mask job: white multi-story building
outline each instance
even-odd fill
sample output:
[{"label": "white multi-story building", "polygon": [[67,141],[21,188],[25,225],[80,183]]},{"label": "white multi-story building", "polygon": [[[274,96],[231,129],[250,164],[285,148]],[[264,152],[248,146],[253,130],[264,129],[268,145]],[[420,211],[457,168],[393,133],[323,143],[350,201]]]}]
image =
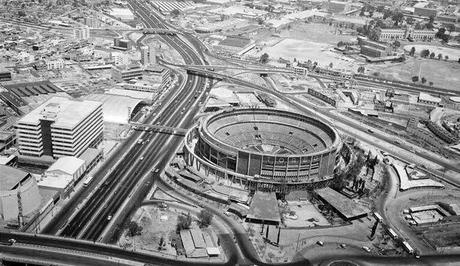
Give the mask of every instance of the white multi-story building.
[{"label": "white multi-story building", "polygon": [[411,38],[416,41],[429,41],[434,39],[435,35],[436,32],[432,30],[416,30],[412,27],[407,28],[385,29],[379,29],[378,33],[378,41],[385,42],[391,42],[396,40],[401,39]]},{"label": "white multi-story building", "polygon": [[56,158],[64,156],[79,156],[89,147],[93,147],[102,141],[103,133],[103,122],[102,103],[93,101],[77,101],[62,97],[53,97],[31,112],[19,120],[17,124],[17,138],[20,154],[28,156],[40,157],[46,155]]},{"label": "white multi-story building", "polygon": [[154,47],[150,46],[143,46],[140,48],[141,52],[141,63],[144,65],[152,64],[156,64],[156,52]]},{"label": "white multi-story building", "polygon": [[121,66],[119,65],[113,66],[112,71],[112,79],[116,80],[118,82],[127,81],[133,79],[138,79],[142,77],[143,75],[144,70],[140,66],[136,64],[131,64],[133,65],[127,65]]},{"label": "white multi-story building", "polygon": [[74,29],[74,38],[78,40],[86,40],[90,38],[90,28],[88,26],[84,26],[79,28]]},{"label": "white multi-story building", "polygon": [[126,55],[120,52],[112,52],[111,55],[112,60],[113,60],[115,65],[119,66],[120,65],[127,65],[131,62],[130,58]]},{"label": "white multi-story building", "polygon": [[63,59],[55,59],[53,60],[47,60],[45,61],[47,66],[47,70],[62,69],[64,68],[65,64]]}]

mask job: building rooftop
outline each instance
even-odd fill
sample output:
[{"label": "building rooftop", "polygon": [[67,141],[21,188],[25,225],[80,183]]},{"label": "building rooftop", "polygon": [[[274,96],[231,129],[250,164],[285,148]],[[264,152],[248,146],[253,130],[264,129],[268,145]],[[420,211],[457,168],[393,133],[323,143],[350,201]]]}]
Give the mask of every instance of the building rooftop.
[{"label": "building rooftop", "polygon": [[86,164],[87,165],[91,164],[102,152],[103,151],[93,148],[87,148],[79,157],[79,159],[84,160]]},{"label": "building rooftop", "polygon": [[315,190],[316,193],[325,201],[348,220],[361,216],[365,215],[370,211],[362,206],[356,203],[352,200],[340,193],[328,187],[324,188]]},{"label": "building rooftop", "polygon": [[73,183],[73,178],[69,176],[46,176],[46,177],[42,179],[38,182],[38,186],[42,188],[60,189],[64,190],[72,181]]},{"label": "building rooftop", "polygon": [[53,97],[26,115],[17,122],[20,124],[38,124],[41,119],[47,119],[54,120],[54,127],[70,129],[74,128],[84,119],[103,104],[101,102],[89,101],[79,101],[73,100],[63,97]]},{"label": "building rooftop", "polygon": [[247,218],[247,219],[260,221],[265,222],[274,222],[278,224],[281,222],[279,211],[278,204],[275,193],[266,193],[257,191],[252,200]]},{"label": "building rooftop", "polygon": [[120,123],[128,123],[130,117],[135,110],[137,106],[144,102],[142,100],[124,96],[109,94],[94,94],[85,96],[86,99],[98,101],[103,103],[103,113],[105,122]]},{"label": "building rooftop", "polygon": [[2,165],[0,165],[0,191],[5,191],[12,190],[18,183],[29,175],[30,174],[26,172],[19,169],[8,166]]},{"label": "building rooftop", "polygon": [[421,91],[419,95],[419,99],[420,101],[437,102],[437,103],[441,102],[441,98],[432,96],[430,94],[422,92]]},{"label": "building rooftop", "polygon": [[85,164],[85,161],[76,157],[69,156],[65,156],[60,158],[47,169],[46,172],[59,171],[63,172],[67,174],[72,175],[83,165]]}]

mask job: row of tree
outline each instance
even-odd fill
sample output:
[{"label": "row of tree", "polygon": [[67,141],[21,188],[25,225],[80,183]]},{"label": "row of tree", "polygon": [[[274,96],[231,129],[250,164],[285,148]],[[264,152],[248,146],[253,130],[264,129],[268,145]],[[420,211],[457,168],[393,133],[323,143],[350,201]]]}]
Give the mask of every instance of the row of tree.
[{"label": "row of tree", "polygon": [[[188,214],[184,215],[183,214],[178,216],[176,229],[178,233],[182,230],[189,229],[191,226],[192,222],[192,218],[189,212]],[[213,214],[208,210],[204,209],[198,214],[198,221],[200,225],[200,227],[207,227],[210,225],[213,218]]]}]

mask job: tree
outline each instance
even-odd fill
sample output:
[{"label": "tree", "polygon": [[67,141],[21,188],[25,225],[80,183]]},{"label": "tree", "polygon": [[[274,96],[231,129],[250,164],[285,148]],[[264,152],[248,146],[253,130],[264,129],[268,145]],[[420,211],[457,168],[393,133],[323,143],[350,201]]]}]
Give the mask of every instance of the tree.
[{"label": "tree", "polygon": [[257,20],[258,24],[261,25],[264,23],[264,19],[260,17],[258,17]]},{"label": "tree", "polygon": [[444,34],[441,39],[442,39],[443,44],[444,43],[448,43],[450,39],[450,35]]},{"label": "tree", "polygon": [[427,49],[425,49],[420,52],[420,56],[424,58],[428,57],[430,55],[430,51]]},{"label": "tree", "polygon": [[438,60],[441,60],[443,57],[441,53],[440,52],[437,56]]},{"label": "tree", "polygon": [[365,71],[365,70],[364,66],[360,66],[360,68],[359,66],[357,72],[360,73],[364,73]]},{"label": "tree", "polygon": [[415,47],[412,47],[409,53],[410,56],[414,56],[415,55],[415,51],[416,51]]},{"label": "tree", "polygon": [[262,54],[259,60],[259,62],[265,64],[267,63],[269,59],[269,55],[267,53],[263,53],[265,54]]},{"label": "tree", "polygon": [[177,220],[177,224],[176,228],[178,232],[179,231],[186,229],[189,229],[191,225],[192,221],[192,219],[190,213],[186,214],[188,215],[182,215],[184,214],[179,215]]},{"label": "tree", "polygon": [[430,86],[433,86],[434,83],[431,81],[429,83]]},{"label": "tree", "polygon": [[433,59],[435,57],[435,53],[433,52],[431,52],[429,56],[430,56],[430,59]]},{"label": "tree", "polygon": [[393,44],[395,48],[399,48],[401,45],[401,43],[397,40],[395,40]]},{"label": "tree", "polygon": [[446,62],[449,58],[448,55],[445,55],[444,59],[445,59]]},{"label": "tree", "polygon": [[412,82],[414,82],[414,83],[419,81],[419,77],[417,76],[413,76],[412,78]]},{"label": "tree", "polygon": [[411,17],[407,17],[406,19],[406,23],[412,25],[414,24],[415,20],[415,19]]},{"label": "tree", "polygon": [[135,221],[131,221],[128,225],[128,233],[130,237],[137,236],[135,235],[140,235],[143,229],[141,225],[140,227]]},{"label": "tree", "polygon": [[200,226],[202,227],[206,227],[210,225],[213,218],[213,214],[209,211],[205,209],[204,209],[199,213],[198,218],[200,222]]},{"label": "tree", "polygon": [[329,68],[333,68],[333,64],[332,61],[329,65]]},{"label": "tree", "polygon": [[423,77],[421,79],[422,84],[425,84],[427,80],[425,79],[427,78]]},{"label": "tree", "polygon": [[436,38],[442,39],[442,38],[445,34],[446,30],[445,28],[439,28],[437,33],[435,35]]},{"label": "tree", "polygon": [[180,11],[177,9],[175,9],[171,11],[170,14],[174,17],[176,17],[180,15]]},{"label": "tree", "polygon": [[343,41],[339,41],[337,44],[338,47],[341,47],[345,45]]},{"label": "tree", "polygon": [[399,26],[397,25],[403,20],[404,16],[402,12],[398,11],[396,12],[392,15],[392,19],[394,22],[395,26]]}]

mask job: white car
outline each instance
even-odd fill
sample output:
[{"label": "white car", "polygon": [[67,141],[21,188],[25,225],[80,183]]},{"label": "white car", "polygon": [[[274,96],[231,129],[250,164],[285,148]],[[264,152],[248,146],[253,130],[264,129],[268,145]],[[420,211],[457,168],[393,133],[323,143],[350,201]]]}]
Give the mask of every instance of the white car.
[{"label": "white car", "polygon": [[108,222],[109,221],[112,219],[112,215],[109,215],[107,218]]},{"label": "white car", "polygon": [[371,249],[368,247],[367,246],[363,246],[362,249],[369,253],[371,252]]}]

